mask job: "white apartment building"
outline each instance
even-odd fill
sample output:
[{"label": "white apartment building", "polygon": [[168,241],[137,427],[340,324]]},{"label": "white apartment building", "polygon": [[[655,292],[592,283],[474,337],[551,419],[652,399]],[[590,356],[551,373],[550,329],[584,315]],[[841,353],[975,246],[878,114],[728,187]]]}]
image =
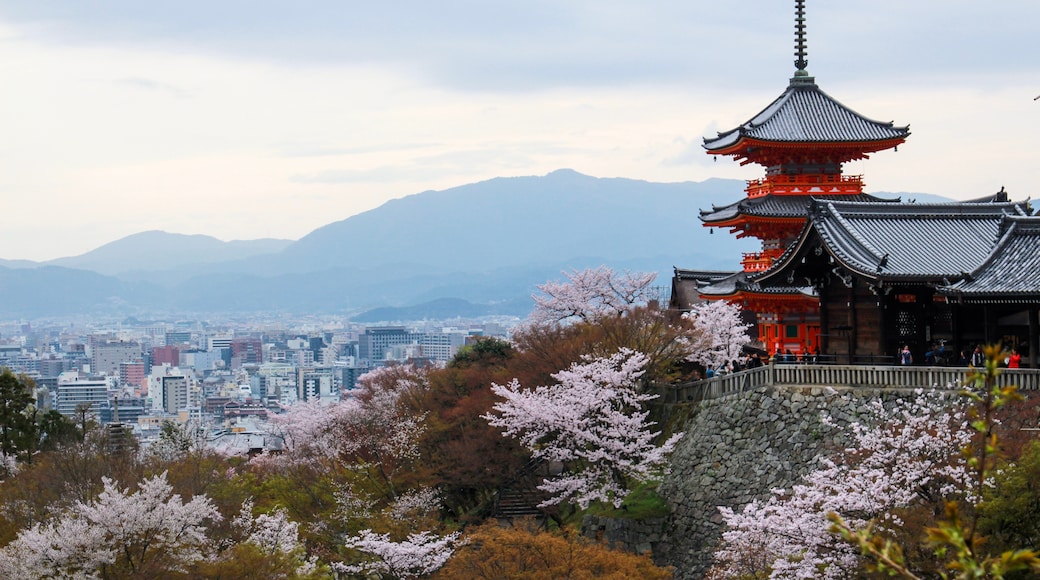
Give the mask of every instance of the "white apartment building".
[{"label": "white apartment building", "polygon": [[89,409],[88,414],[96,417],[99,413],[101,408],[108,405],[108,394],[111,384],[110,378],[89,378],[81,375],[76,371],[66,371],[59,375],[57,385],[57,395],[55,403],[56,410],[70,418],[77,418],[79,410],[85,408]]}]

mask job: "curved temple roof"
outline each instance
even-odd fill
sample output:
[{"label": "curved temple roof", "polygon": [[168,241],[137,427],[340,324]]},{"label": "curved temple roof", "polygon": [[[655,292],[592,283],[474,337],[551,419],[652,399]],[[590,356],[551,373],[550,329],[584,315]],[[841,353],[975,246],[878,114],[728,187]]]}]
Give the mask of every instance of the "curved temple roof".
[{"label": "curved temple roof", "polygon": [[754,278],[762,284],[781,283],[783,272],[793,276],[799,262],[796,258],[817,243],[839,266],[872,280],[903,281],[926,281],[959,280],[991,259],[1005,233],[1007,216],[1027,216],[1030,208],[1026,202],[957,203],[939,204],[904,204],[849,202],[815,199],[812,203],[809,220],[798,239],[770,269]]},{"label": "curved temple roof", "polygon": [[884,123],[869,119],[848,108],[819,89],[812,77],[794,77],[786,91],[771,104],[747,122],[732,130],[720,133],[714,138],[705,138],[703,146],[710,153],[751,157],[741,145],[748,141],[756,141],[756,147],[771,144],[783,145],[798,144],[826,145],[831,144],[854,145],[865,153],[889,148],[899,144],[909,135],[909,126],[897,127],[891,122]]},{"label": "curved temple roof", "polygon": [[939,289],[943,293],[967,302],[992,301],[1013,301],[1018,298],[1033,301],[1040,286],[1040,218],[1034,216],[1030,217],[1009,216],[1004,219],[1005,233],[987,261],[957,283]]},{"label": "curved temple roof", "polygon": [[751,280],[749,274],[743,271],[729,272],[689,270],[676,268],[673,280],[673,294],[678,294],[677,298],[684,305],[694,304],[702,297],[722,298],[735,297],[741,294],[753,294],[777,296],[799,295],[803,297],[815,297],[814,288],[807,286],[774,286],[764,287]]},{"label": "curved temple roof", "polygon": [[[754,198],[746,197],[725,206],[715,206],[710,210],[700,210],[700,218],[705,225],[732,220],[740,216],[757,216],[769,218],[805,218],[808,214],[811,200],[815,197],[811,194],[804,195],[771,195]],[[847,201],[853,201],[857,200],[881,203],[897,203],[898,199],[890,200],[863,193],[864,194],[834,195],[827,195],[826,200]]]}]

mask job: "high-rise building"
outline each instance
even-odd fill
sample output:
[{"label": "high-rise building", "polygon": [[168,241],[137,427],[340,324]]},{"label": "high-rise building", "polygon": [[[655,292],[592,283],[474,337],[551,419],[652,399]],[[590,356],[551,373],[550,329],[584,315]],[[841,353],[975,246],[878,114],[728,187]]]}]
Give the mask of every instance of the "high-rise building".
[{"label": "high-rise building", "polygon": [[77,371],[68,371],[61,374],[58,379],[55,409],[69,418],[76,418],[80,412],[87,412],[89,416],[99,416],[101,409],[109,405],[108,398],[109,382],[106,378],[94,377],[89,378],[82,376]]},{"label": "high-rise building", "polygon": [[298,385],[297,396],[299,400],[310,401],[317,399],[334,400],[340,399],[333,369],[329,368],[310,369],[300,368],[298,374]]},{"label": "high-rise building", "polygon": [[212,351],[218,349],[226,348],[230,349],[233,340],[233,336],[229,334],[213,336],[207,339],[207,349]]},{"label": "high-rise building", "polygon": [[369,327],[359,337],[359,358],[374,366],[380,366],[385,360],[387,351],[394,346],[417,342],[417,337],[405,327]]},{"label": "high-rise building", "polygon": [[463,330],[445,328],[440,332],[432,332],[422,333],[419,339],[422,350],[422,356],[428,359],[440,361],[447,361],[452,359],[460,347],[466,344],[466,339],[469,333]]},{"label": "high-rise building", "polygon": [[262,342],[260,338],[250,337],[237,337],[232,340],[230,345],[231,351],[232,368],[239,368],[244,364],[259,364],[263,363],[263,359]]},{"label": "high-rise building", "polygon": [[121,362],[119,366],[119,386],[131,386],[136,389],[146,389],[147,385],[145,369],[145,363],[141,360],[129,362]]},{"label": "high-rise building", "polygon": [[178,345],[176,346],[190,345],[192,342],[192,333],[189,331],[167,331],[165,337],[165,343],[167,346],[171,346]]},{"label": "high-rise building", "polygon": [[91,371],[96,374],[103,374],[111,376],[118,376],[120,363],[140,360],[142,355],[141,345],[136,342],[117,341],[119,342],[110,342],[98,343],[93,346],[91,357]]},{"label": "high-rise building", "polygon": [[175,413],[189,406],[189,386],[188,377],[184,375],[176,375],[174,376],[164,376],[160,377],[160,386],[162,394],[162,406],[164,411],[168,413]]},{"label": "high-rise building", "polygon": [[195,380],[193,373],[184,371],[178,368],[163,365],[154,368],[148,378],[148,393],[152,409],[161,410],[166,413],[175,414],[183,409],[199,407],[201,398],[199,388]]},{"label": "high-rise building", "polygon": [[151,365],[156,366],[162,365],[177,366],[180,364],[180,349],[176,346],[168,345],[161,347],[153,347],[150,352],[151,356]]}]

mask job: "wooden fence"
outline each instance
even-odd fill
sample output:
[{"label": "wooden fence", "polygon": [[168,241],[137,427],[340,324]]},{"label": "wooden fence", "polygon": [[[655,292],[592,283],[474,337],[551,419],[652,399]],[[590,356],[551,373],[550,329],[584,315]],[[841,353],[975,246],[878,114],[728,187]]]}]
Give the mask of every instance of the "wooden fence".
[{"label": "wooden fence", "polygon": [[[854,365],[771,364],[765,366],[683,384],[662,386],[658,388],[663,403],[693,402],[713,399],[766,386],[815,386],[885,388],[958,388],[963,386],[972,369],[963,367]],[[1017,385],[1020,391],[1040,391],[1040,369],[1003,369],[996,379],[999,386]]]}]

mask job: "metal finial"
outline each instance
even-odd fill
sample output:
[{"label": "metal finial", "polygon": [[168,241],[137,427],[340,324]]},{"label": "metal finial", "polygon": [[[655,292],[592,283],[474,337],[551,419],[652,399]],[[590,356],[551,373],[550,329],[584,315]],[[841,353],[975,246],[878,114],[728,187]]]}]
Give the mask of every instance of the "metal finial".
[{"label": "metal finial", "polygon": [[795,55],[797,58],[794,62],[797,69],[796,76],[802,76],[806,75],[807,60],[806,29],[805,19],[804,0],[796,0],[796,10],[795,27],[796,31],[795,38],[795,46],[796,50]]}]

